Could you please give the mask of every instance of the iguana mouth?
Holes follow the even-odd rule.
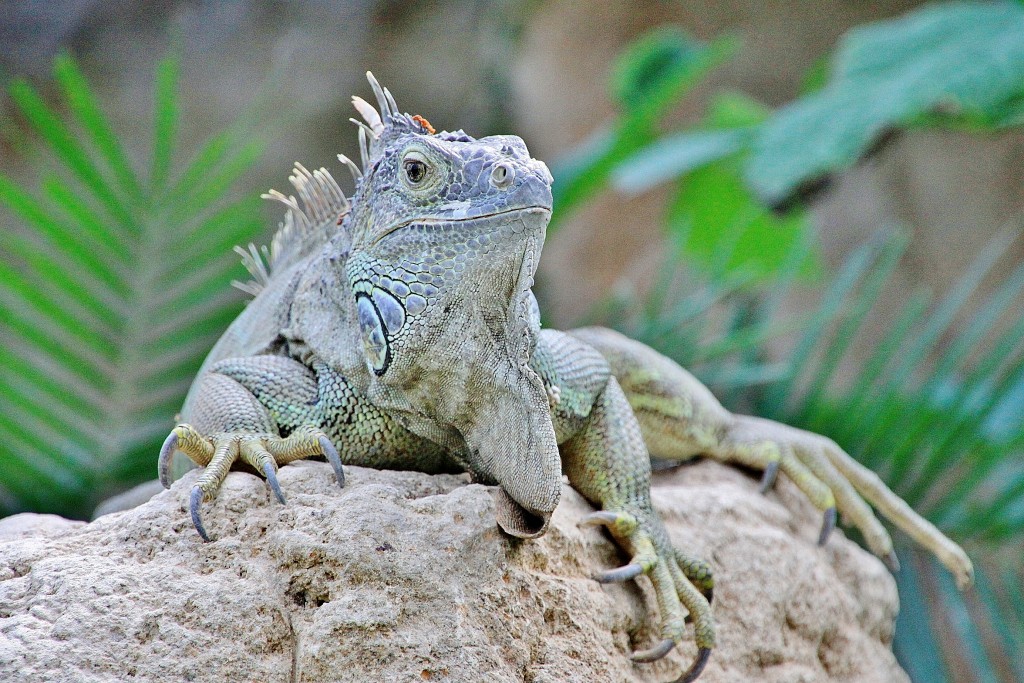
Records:
[[[552,209],[541,205],[533,205],[484,214],[459,218],[420,217],[405,221],[390,228],[374,239],[371,245],[375,245],[391,234],[411,225],[416,224],[435,224],[464,222],[480,220],[508,214],[541,211],[550,214]]]

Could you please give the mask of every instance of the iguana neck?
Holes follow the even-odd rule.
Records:
[[[441,443],[464,460],[464,464],[480,481],[500,483],[510,498],[544,523],[556,504],[560,493],[560,462],[544,386],[529,365],[539,327],[533,313],[531,289],[549,213],[542,210],[528,210],[485,219],[416,226],[392,236],[392,244],[381,244],[372,255],[355,252],[345,266],[359,320],[371,379],[366,393],[371,401],[396,415],[411,431]],[[520,528],[519,535],[533,535]]]

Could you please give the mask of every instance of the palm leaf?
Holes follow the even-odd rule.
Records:
[[[31,189],[18,180],[0,174],[0,204],[6,211],[0,245],[0,331],[7,341],[7,358],[0,373],[0,515],[26,509],[84,517],[105,495],[153,476],[155,454],[192,377],[217,335],[240,310],[241,301],[227,285],[239,270],[230,246],[253,238],[262,227],[255,200],[234,198],[232,188],[261,155],[264,142],[244,120],[211,138],[187,164],[180,164],[177,144],[179,59],[173,54],[159,62],[155,76],[153,138],[148,175],[138,171],[77,64],[68,56],[57,57],[53,68],[56,99],[51,105],[28,81],[15,79],[9,89],[17,120],[34,138],[41,168],[39,188]]]

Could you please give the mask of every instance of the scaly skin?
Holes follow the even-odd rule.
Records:
[[[766,489],[781,470],[824,514],[820,543],[825,543],[839,513],[862,532],[872,552],[894,562],[892,541],[868,503],[938,557],[964,586],[971,581],[971,564],[964,552],[828,439],[776,423],[730,413],[687,371],[645,346],[609,330],[590,328],[566,333],[543,329],[531,288],[551,207],[550,174],[516,136],[473,139],[461,132],[436,134],[424,119],[399,113],[390,94],[370,76],[380,111],[357,97],[363,168],[342,157],[357,183],[351,203],[324,169],[311,173],[298,165],[292,179],[302,201],[271,192],[290,209],[272,247],[269,278],[254,249],[244,258],[257,280],[242,287],[257,295],[211,352],[190,391],[180,423],[166,439],[158,464],[161,481],[170,486],[172,456],[179,450],[205,470],[192,489],[189,509],[200,536],[210,541],[200,514],[201,502],[212,500],[230,468],[240,463],[265,476],[277,499],[285,501],[276,476],[277,468],[299,458],[326,456],[344,484],[343,464],[434,472],[469,471],[476,481],[498,485],[497,523],[509,534],[529,539],[543,533],[558,501],[562,476],[599,509],[580,523],[604,526],[631,560],[594,578],[604,582],[650,577],[661,612],[661,642],[632,656],[642,663],[663,657],[682,639],[688,620],[694,623],[697,657],[678,682],[698,678],[716,643],[710,604],[714,582],[709,564],[674,547],[650,500],[650,454],[679,461],[702,455],[763,470]]]

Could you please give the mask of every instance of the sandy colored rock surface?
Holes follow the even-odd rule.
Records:
[[[548,535],[533,542],[503,537],[494,523],[492,492],[458,477],[349,468],[349,485],[339,491],[326,464],[305,462],[283,468],[280,479],[290,502],[278,506],[254,475],[231,473],[217,502],[203,508],[214,543],[200,543],[184,505],[193,473],[143,506],[83,525],[24,515],[0,522],[0,678],[11,683],[51,681],[404,681],[494,682],[665,681],[678,675],[696,652],[690,640],[662,662],[651,666],[630,664],[627,653],[655,641],[646,586],[601,586],[587,577],[623,561],[600,531],[574,526],[590,507],[567,486]],[[895,584],[881,564],[838,534],[824,550],[814,546],[818,517],[783,481],[778,492],[762,498],[752,478],[707,461],[658,476],[654,497],[676,543],[708,558],[718,574],[715,609],[720,645],[702,679],[704,683],[853,681],[906,682],[889,649],[897,603]]]

